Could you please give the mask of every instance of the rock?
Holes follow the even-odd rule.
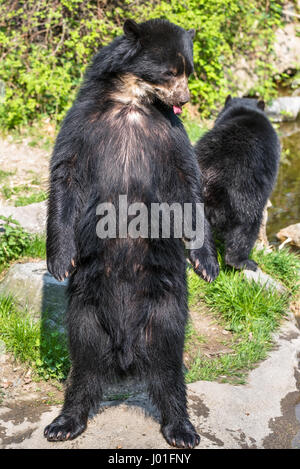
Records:
[[[291,89],[294,89],[296,92],[299,87],[300,89],[300,77],[296,77],[298,78],[293,79],[291,83]]]
[[[275,73],[279,75],[289,70],[297,69],[299,68],[300,46],[300,38],[297,32],[297,24],[296,23],[288,23],[276,31],[274,45],[274,53],[269,58],[268,63],[271,63]],[[258,76],[255,71],[257,67],[256,63],[259,52],[262,53],[265,51],[261,50],[257,52],[255,57],[244,56],[240,55],[236,58],[234,66],[230,69],[230,76],[228,73],[228,78],[232,84],[232,89],[234,89],[235,95],[241,97],[247,95],[256,85],[258,81]]]
[[[289,240],[288,242],[291,244],[296,246],[300,248],[300,223],[290,225],[287,227],[280,230],[276,235],[276,236],[279,240],[284,242],[285,241]]]
[[[299,88],[294,89],[293,93],[292,91],[292,96],[295,97],[299,97],[300,95],[300,85]]]
[[[300,131],[300,124],[298,119],[297,121],[288,123],[289,124],[285,123],[284,125],[280,126],[280,137],[282,138],[286,138],[294,135],[299,133]]]
[[[46,224],[47,202],[45,201],[24,206],[18,207],[11,206],[0,201],[0,215],[7,217],[11,216],[11,217],[19,222],[26,231],[34,233],[44,233],[45,231]]]
[[[258,267],[257,271],[248,270],[244,270],[243,273],[245,277],[249,280],[252,280],[259,284],[259,285],[264,286],[269,289],[274,289],[280,293],[284,293],[286,292],[286,288],[279,282],[273,279],[272,277],[265,273],[259,268]]]
[[[300,45],[300,38],[297,33],[297,26],[296,22],[287,24],[282,28],[278,29],[275,34],[275,40],[274,47],[275,57],[272,63],[277,72],[280,74],[290,69],[299,69]]]
[[[276,122],[295,121],[300,112],[300,97],[296,96],[289,97],[280,97],[276,99],[268,106],[266,106],[266,113],[272,120]]]
[[[247,57],[239,56],[236,61],[234,66],[234,70],[232,72],[232,76],[227,77],[233,82],[236,89],[235,93],[237,97],[242,97],[248,93],[254,86],[257,81],[257,77],[254,71],[255,69],[255,62],[252,63]]]
[[[300,352],[300,331],[290,319],[285,321],[279,332],[275,337],[275,345],[266,360],[260,363],[258,367],[250,372],[245,385],[233,385],[226,383],[199,381],[187,385],[190,418],[201,436],[200,448],[240,449],[253,448],[265,449],[292,448],[300,448],[300,420],[297,411],[300,396],[299,389],[299,372],[297,356]],[[171,449],[161,435],[158,412],[150,404],[147,394],[142,392],[120,403],[117,401],[103,402],[99,412],[91,416],[86,431],[75,440],[63,442],[48,442],[43,435],[43,430],[58,414],[61,407],[55,406],[48,408],[42,407],[38,411],[36,398],[32,398],[35,405],[35,419],[29,418],[29,412],[32,407],[15,401],[13,406],[2,403],[0,413],[1,439],[0,448],[71,449],[155,449]],[[14,408],[22,407],[22,419],[14,417]]]
[[[57,324],[61,324],[63,315],[65,311],[67,303],[66,294],[67,280],[60,282],[54,279],[47,270],[45,261],[20,264],[14,264],[9,270],[3,281],[0,284],[0,294],[10,294],[14,296],[21,308],[27,308],[34,318],[38,318],[42,314],[43,317],[53,321]]]

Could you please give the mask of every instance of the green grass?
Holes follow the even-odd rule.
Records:
[[[2,193],[6,200],[7,199],[8,200],[12,198],[12,196],[14,196],[20,193],[25,192],[29,192],[31,188],[24,184],[18,186],[12,187],[5,185],[2,188]]]
[[[47,199],[48,195],[45,191],[38,191],[40,192],[35,192],[27,196],[23,195],[18,197],[15,201],[15,205],[16,207],[20,206],[24,206],[35,203],[41,202]]]
[[[300,270],[300,256],[295,253],[293,253],[288,249],[283,249],[281,250],[275,250],[269,253],[264,250],[254,250],[252,257],[259,264],[263,271],[269,274],[274,278],[281,282],[290,290],[294,291],[297,287],[295,280],[295,272]]]
[[[67,346],[65,337],[56,331],[49,330],[45,324],[48,318],[45,316],[41,321],[34,321],[30,315],[25,311],[19,311],[12,297],[0,296],[0,324],[1,338],[4,342],[8,351],[12,353],[20,362],[28,364],[35,370],[36,374],[46,380],[51,378],[59,380],[65,378],[69,369],[69,362]]]
[[[31,235],[30,239],[30,243],[25,247],[22,253],[21,257],[26,257],[42,259],[46,259],[46,237],[45,235],[35,234],[36,235]]]
[[[15,172],[10,172],[2,170],[0,170],[0,183],[1,183],[6,180],[9,176],[11,176],[15,174]]]
[[[186,354],[193,353],[194,348],[206,342],[206,337],[203,335],[198,333],[195,328],[192,322],[188,320],[185,331],[185,341],[184,350]]]
[[[195,357],[186,375],[187,382],[192,382],[198,380],[213,380],[230,381],[236,383],[243,383],[248,370],[252,369],[261,360],[265,358],[272,345],[272,334],[277,330],[286,311],[290,300],[297,287],[299,280],[299,257],[287,250],[282,250],[270,253],[254,251],[253,256],[259,263],[262,269],[283,283],[289,289],[285,294],[281,294],[274,290],[270,290],[244,278],[242,273],[226,268],[220,253],[221,272],[216,281],[210,284],[206,283],[195,274],[192,269],[188,269],[189,301],[189,307],[197,308],[197,304],[200,300],[207,306],[214,317],[223,328],[231,332],[231,343],[227,343],[232,352],[222,356],[208,359],[200,355]],[[187,343],[191,339],[187,335]]]
[[[202,127],[201,123],[193,119],[183,118],[183,122],[185,127],[185,129],[188,134],[190,141],[191,139],[192,144],[195,144],[198,139],[203,136],[203,135],[207,130],[208,129]]]
[[[36,188],[23,184],[15,187],[11,187],[7,185],[3,185],[1,189],[4,198],[13,202],[15,206],[23,206],[39,202],[46,200],[48,196],[46,191],[40,190]]]

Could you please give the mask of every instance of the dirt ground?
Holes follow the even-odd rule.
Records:
[[[11,188],[19,187],[25,185],[30,188],[35,189],[46,190],[48,186],[48,172],[50,155],[50,151],[44,150],[40,148],[30,146],[32,140],[28,137],[18,143],[11,135],[6,138],[0,137],[0,167],[1,171],[0,178],[0,200],[6,200],[2,192],[3,186]]]

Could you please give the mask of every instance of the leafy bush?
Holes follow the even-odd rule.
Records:
[[[10,262],[19,258],[22,256],[45,258],[46,255],[45,250],[45,237],[38,235],[28,234],[17,221],[9,217],[0,216],[0,272],[9,265]]]
[[[12,260],[17,259],[30,244],[30,235],[26,232],[23,229],[18,222],[10,217],[8,218],[0,215],[0,265],[5,265]]]
[[[105,45],[122,32],[122,25],[125,18],[131,17],[139,21],[160,17],[165,18],[188,29],[196,28],[195,49],[195,72],[190,81],[190,86],[194,102],[204,116],[208,116],[224,98],[228,91],[233,91],[230,68],[240,54],[257,59],[258,91],[267,99],[272,91],[272,81],[270,77],[269,55],[272,49],[274,27],[280,23],[281,2],[277,0],[266,2],[262,0],[150,0],[146,1],[89,0],[0,0],[0,78],[6,85],[5,98],[0,101],[0,126],[8,128],[13,128],[35,120],[37,116],[47,115],[59,123],[72,102],[86,66],[99,47]]]

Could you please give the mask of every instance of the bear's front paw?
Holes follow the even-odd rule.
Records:
[[[64,281],[75,269],[75,256],[71,258],[66,259],[62,256],[57,256],[53,257],[48,257],[47,260],[47,266],[48,270],[54,277],[56,279],[59,281]]]
[[[74,417],[62,414],[56,418],[51,424],[46,427],[44,431],[44,435],[48,441],[62,441],[75,438],[79,435],[85,430],[86,426],[86,420],[80,420]]]
[[[213,254],[208,252],[208,250],[204,248],[199,248],[201,249],[190,250],[189,254],[189,258],[193,266],[195,272],[202,278],[207,282],[211,282],[215,280],[219,274],[219,265],[216,256]]]

